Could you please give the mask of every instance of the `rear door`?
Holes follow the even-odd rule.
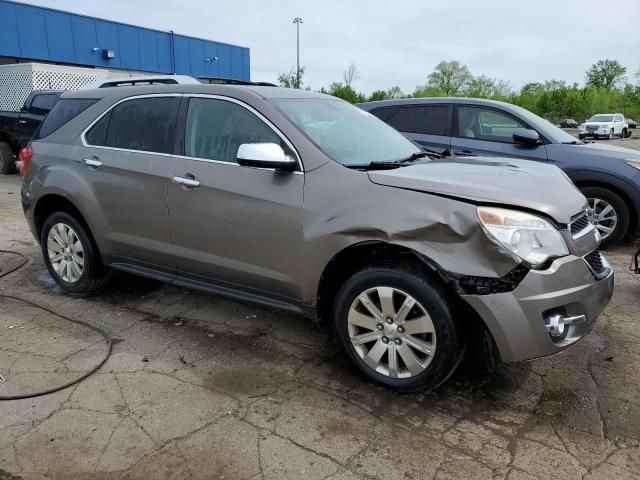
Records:
[[[493,107],[466,105],[456,105],[454,115],[453,136],[451,142],[451,150],[453,155],[462,156],[472,156],[476,155],[513,157],[541,161],[547,161],[547,153],[545,145],[528,146],[515,144],[513,140],[513,131],[531,128],[525,122],[508,113]]]
[[[80,171],[78,177],[88,182],[99,210],[95,211],[91,221],[100,232],[95,237],[105,244],[100,246],[103,254],[111,257],[110,261],[118,263],[130,263],[173,272],[172,250],[169,232],[169,222],[166,199],[169,167],[173,150],[176,121],[181,95],[149,95],[126,99],[118,103],[91,126],[83,136],[84,147],[78,151],[75,166]]]
[[[443,152],[450,149],[451,141],[451,129],[452,107],[450,104],[416,105],[402,105],[392,114],[385,121],[414,141],[426,148],[439,152]]]
[[[290,155],[297,156],[289,142],[263,116],[246,104],[228,97],[194,96],[184,100],[181,111],[180,130],[184,127],[184,138],[176,140],[182,155],[175,158],[168,175],[171,180],[168,191],[168,200],[172,240],[179,274],[192,281],[244,290],[263,296],[293,300],[299,298],[299,268],[302,243],[302,211],[304,176],[301,168],[294,172],[279,172],[272,169],[240,166],[236,160],[237,148],[244,143],[278,143]]]

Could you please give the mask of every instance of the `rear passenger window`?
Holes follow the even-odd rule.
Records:
[[[420,106],[411,106],[401,107],[388,121],[389,124],[401,132],[447,136],[450,134],[449,115],[449,105],[434,105],[424,106]]]
[[[96,99],[60,99],[44,120],[36,137],[37,138],[44,138],[54,132],[67,123],[96,102]]]
[[[86,136],[87,142],[92,145],[158,153],[172,153],[176,120],[180,97],[151,97],[129,100],[115,106],[112,110],[93,126]]]
[[[53,107],[56,102],[57,95],[53,94],[41,94],[41,95],[35,95],[29,108],[29,113],[40,115],[44,115],[48,113]]]
[[[190,98],[187,116],[185,138],[185,155],[191,157],[216,160],[228,162],[237,162],[237,150],[241,144],[250,143],[276,143],[287,149],[275,131],[254,114],[242,106],[232,102],[221,100],[197,98]]]
[[[382,107],[374,109],[369,112],[378,118],[386,122],[387,122],[392,114],[397,110],[398,106],[391,106],[387,107]]]

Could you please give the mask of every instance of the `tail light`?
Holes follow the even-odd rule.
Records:
[[[33,153],[31,146],[26,146],[20,150],[19,154],[19,158],[22,162],[20,170],[20,175],[24,175],[28,168],[32,158]]]

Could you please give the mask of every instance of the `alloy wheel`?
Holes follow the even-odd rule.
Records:
[[[379,373],[392,378],[410,378],[423,372],[430,365],[436,350],[436,334],[432,320],[424,307],[412,296],[398,289],[386,286],[380,286],[366,290],[357,296],[350,307],[347,320],[350,340],[355,351],[367,366]]]
[[[618,223],[618,217],[617,213],[611,204],[601,199],[595,198],[588,198],[589,208],[589,219],[599,231],[603,240],[604,239],[613,233]]]
[[[70,283],[76,283],[82,276],[84,269],[84,253],[81,241],[76,233],[70,226],[63,223],[56,223],[49,231],[47,238],[47,249],[48,255],[51,265],[58,276],[64,281]]]

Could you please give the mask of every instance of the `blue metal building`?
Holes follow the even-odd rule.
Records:
[[[4,0],[0,0],[0,64],[41,61],[59,64],[148,72],[185,74],[201,78],[224,78],[250,81],[250,57],[248,48],[161,31],[40,7]]]

